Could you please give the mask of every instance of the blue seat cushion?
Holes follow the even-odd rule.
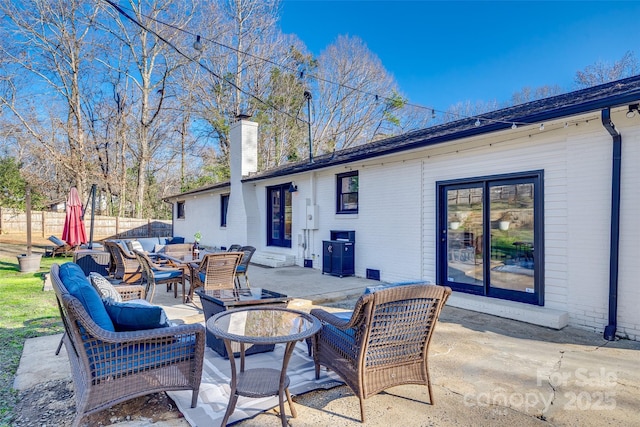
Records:
[[[64,246],[65,244],[66,243],[59,238],[55,236],[51,236],[47,239],[58,246]]]
[[[321,333],[332,335],[334,338],[330,340],[335,347],[351,358],[355,358],[357,354],[357,349],[355,345],[355,331],[352,327],[346,330],[342,330],[330,324],[324,324],[323,329]]]
[[[68,262],[61,265],[59,269],[59,277],[70,294],[79,300],[94,322],[103,329],[111,332],[115,331],[114,325],[104,306],[101,296],[88,280],[80,266],[72,262]]]
[[[155,245],[161,243],[161,239],[157,237],[148,237],[144,238],[140,238],[136,239],[140,244],[144,251],[148,252],[152,252],[154,249]]]
[[[105,299],[104,306],[113,324],[116,331],[131,331],[161,328],[170,326],[164,310],[158,306],[137,303],[125,302],[116,302],[110,299]]]
[[[178,362],[192,359],[195,355],[195,337],[189,336],[157,343],[145,343],[143,348],[139,344],[131,345],[113,344],[103,343],[102,347],[88,353],[93,378],[106,378],[124,375],[165,366]]]
[[[244,273],[246,270],[246,266],[244,265],[240,265],[236,268],[236,272],[240,273]]]
[[[364,293],[365,295],[373,293],[377,291],[400,286],[412,285],[421,284],[428,284],[428,281],[408,281],[406,282],[398,282],[379,285],[366,287]]]
[[[174,278],[180,278],[183,274],[182,270],[170,271],[154,270],[153,274],[155,279],[158,280],[162,280]]]

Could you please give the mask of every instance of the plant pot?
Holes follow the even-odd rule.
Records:
[[[500,230],[505,231],[507,231],[508,230],[510,225],[510,221],[499,221],[498,225]]]
[[[30,255],[22,254],[17,256],[18,262],[19,264],[20,272],[27,273],[36,272],[40,270],[40,265],[42,254],[34,254]]]

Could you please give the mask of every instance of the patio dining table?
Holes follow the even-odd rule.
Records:
[[[193,269],[189,267],[189,264],[194,263],[198,263],[203,259],[206,254],[216,252],[214,251],[200,249],[198,252],[194,252],[190,251],[186,252],[178,252],[169,254],[161,252],[158,252],[153,255],[158,258],[167,261],[168,265],[182,270],[185,277],[189,282],[189,292],[185,295],[183,295],[183,304],[193,300],[193,288],[194,278],[192,277]]]

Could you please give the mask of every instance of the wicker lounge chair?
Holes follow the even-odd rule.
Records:
[[[203,287],[205,291],[216,289],[235,289],[235,275],[236,269],[244,255],[244,252],[219,252],[215,253],[206,254],[199,264],[195,263],[188,264],[191,270],[191,284],[189,294],[191,301],[193,301],[193,294],[195,289],[199,287]]]
[[[88,302],[82,302],[69,291],[61,278],[58,263],[51,266],[51,276],[65,330],[64,341],[71,366],[76,402],[76,416],[72,425],[77,426],[85,415],[100,411],[127,400],[152,393],[170,390],[192,390],[192,407],[196,406],[202,373],[205,339],[205,330],[202,325],[192,324],[122,332],[111,332],[100,326],[93,309],[91,316],[85,307]],[[91,287],[96,297],[100,301],[97,291]]]
[[[117,292],[118,296],[117,299],[124,301],[129,301],[145,299],[145,287],[138,285],[115,285],[109,284],[103,287],[92,280],[90,280],[95,289],[101,294],[102,298],[114,298],[113,292]],[[64,342],[66,332],[65,332],[59,343],[55,353],[58,356]]]
[[[311,309],[311,314],[317,317],[323,324],[321,331],[313,338],[313,350],[316,378],[319,378],[320,365],[325,366],[340,376],[360,400],[361,422],[365,422],[364,400],[390,387],[405,384],[418,384],[427,385],[431,405],[433,398],[428,369],[428,350],[434,328],[441,310],[451,292],[451,288],[433,285],[420,284],[391,287],[362,295],[357,302],[353,312],[349,318],[335,316],[321,309]]]
[[[138,260],[134,253],[130,252],[123,244],[117,241],[108,240],[104,242],[111,254],[112,258],[115,262],[115,267],[114,278],[119,279],[128,284],[137,284],[142,278],[142,269]]]
[[[47,239],[57,246],[52,249],[51,256],[54,257],[58,255],[69,256],[73,256],[74,251],[74,247],[71,246],[59,238],[55,236],[51,236]]]
[[[246,288],[250,288],[249,280],[247,274],[248,267],[251,259],[256,250],[256,248],[252,246],[242,246],[239,251],[245,253],[241,261],[236,269],[236,286],[241,289],[240,276],[244,277],[245,283]]]

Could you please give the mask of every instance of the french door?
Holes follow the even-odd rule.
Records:
[[[267,187],[267,246],[291,247],[292,219],[292,194],[288,191],[290,183],[275,186]]]
[[[535,304],[543,305],[543,264],[542,171],[527,173],[442,182],[438,182],[438,238],[437,273],[439,282],[459,291]]]

